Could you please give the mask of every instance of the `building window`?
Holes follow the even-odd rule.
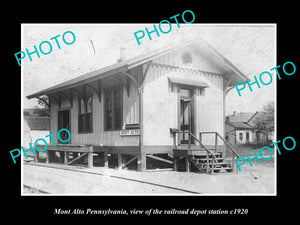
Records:
[[[87,96],[85,102],[83,99],[79,98],[79,105],[78,124],[78,133],[88,133],[93,132],[92,129],[92,117],[92,112],[93,106],[92,102],[93,100],[92,96]]]
[[[105,97],[104,108],[104,122],[105,120],[104,127],[105,131],[114,130],[121,130],[122,126],[123,117],[122,106],[123,101],[122,94],[122,87],[113,87],[115,88],[106,89],[104,99]]]
[[[239,141],[243,141],[243,133],[239,133]]]
[[[246,140],[248,143],[250,139],[249,132],[248,130],[246,133]]]

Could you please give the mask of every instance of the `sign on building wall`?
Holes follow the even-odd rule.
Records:
[[[133,136],[140,135],[140,129],[133,129],[131,130],[121,130],[120,132],[120,136]]]

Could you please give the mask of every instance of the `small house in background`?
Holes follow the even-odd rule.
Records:
[[[28,116],[24,116],[23,125],[23,145],[21,145],[25,148],[29,148],[29,143],[32,143],[32,146],[37,139],[42,138],[46,140],[48,144],[49,142],[49,137],[44,137],[49,134],[49,124],[50,120],[49,117],[44,117]]]
[[[236,144],[242,144],[251,143],[255,144],[260,143],[266,143],[267,141],[267,136],[262,133],[257,132],[257,130],[254,121],[257,116],[259,116],[259,112],[252,113],[250,112],[245,112],[237,113],[235,111],[232,115],[226,116],[225,127],[225,139],[231,143]]]

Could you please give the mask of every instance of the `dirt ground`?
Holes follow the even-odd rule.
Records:
[[[222,174],[214,175],[195,173],[169,171],[149,172],[140,172],[129,170],[122,170],[110,169],[102,167],[86,168],[71,167],[74,169],[82,171],[91,172],[97,174],[91,174],[62,170],[56,168],[69,168],[62,165],[49,164],[54,168],[31,166],[25,163],[23,169],[23,184],[34,187],[53,194],[82,195],[86,194],[101,195],[169,195],[191,195],[195,194],[214,195],[275,195],[276,193],[274,158],[266,161],[262,160],[260,164],[253,160],[253,167],[249,166],[248,162],[241,166],[242,171],[236,174]],[[32,192],[24,190],[24,194],[32,194]]]

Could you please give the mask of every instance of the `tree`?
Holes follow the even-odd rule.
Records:
[[[258,113],[258,115],[254,118],[253,122],[257,131],[258,135],[261,133],[266,135],[267,139],[268,142],[269,140],[269,136],[273,131],[274,133],[274,113],[275,111],[274,106],[274,102],[272,101],[273,102],[269,102],[263,107],[263,111]]]
[[[42,117],[44,116],[49,117],[50,113],[49,115],[49,100],[47,96],[42,96],[42,97],[38,99],[38,104],[43,107],[38,109],[40,110],[37,111],[38,116],[42,116]]]

